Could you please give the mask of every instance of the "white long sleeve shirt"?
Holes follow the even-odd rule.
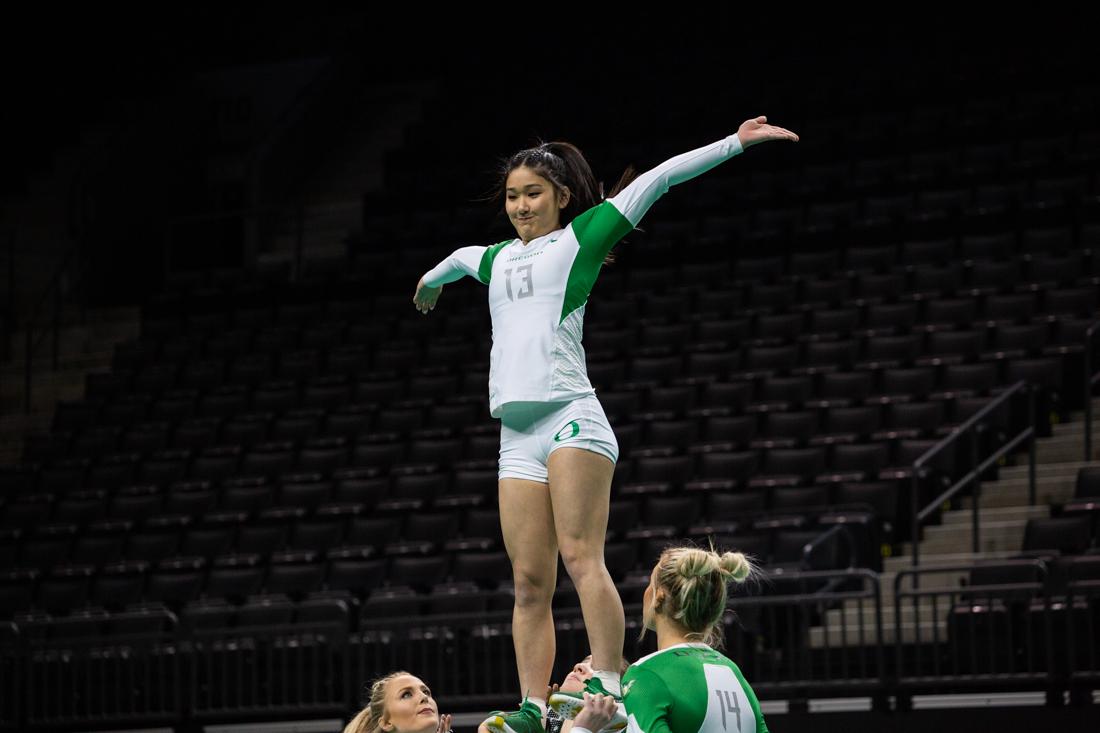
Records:
[[[582,342],[584,309],[606,255],[621,238],[634,229],[654,202],[675,185],[701,174],[743,151],[736,133],[707,146],[674,157],[639,176],[616,195],[576,216],[567,226],[526,243],[516,238],[490,246],[461,247],[423,276],[425,284],[434,288],[468,275],[487,285],[493,338],[490,360],[489,389],[490,414],[499,418],[505,405],[516,402],[566,402],[594,392],[586,371],[586,361]]]

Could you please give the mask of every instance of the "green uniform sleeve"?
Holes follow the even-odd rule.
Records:
[[[572,226],[581,251],[577,259],[583,258],[588,264],[587,269],[596,269],[610,250],[619,240],[634,228],[630,221],[609,201],[604,201],[575,217]]]
[[[578,215],[573,221],[572,225],[581,249],[580,259],[585,260],[580,269],[590,272],[595,271],[613,246],[636,226],[654,202],[672,186],[695,177],[743,151],[738,136],[734,134],[707,146],[673,157],[636,178],[618,194]]]
[[[570,224],[580,247],[569,273],[559,323],[587,301],[608,252],[623,236],[632,230],[632,226],[610,202],[605,201],[580,214]]]
[[[488,285],[490,281],[493,263],[498,253],[505,245],[509,244],[512,240],[507,240],[486,248],[482,256],[479,264],[477,277],[483,283]]]
[[[631,667],[623,677],[623,703],[628,717],[630,733],[672,733],[669,722],[669,715],[672,697],[664,681],[657,675],[647,670]]]

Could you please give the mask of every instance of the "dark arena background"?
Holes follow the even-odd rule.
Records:
[[[628,659],[654,650],[653,634],[638,642],[641,596],[660,548],[684,540],[752,553],[768,572],[758,589],[731,597],[724,646],[759,696],[771,731],[1100,730],[1100,465],[1091,429],[1100,318],[1100,55],[1084,21],[949,22],[934,11],[854,20],[780,7],[691,13],[525,5],[473,12],[426,7],[306,13],[228,5],[214,8],[30,10],[5,21],[0,267],[0,731],[338,731],[360,707],[366,682],[400,668],[424,678],[460,733],[520,698],[510,626],[514,590],[496,508],[499,423],[488,416],[489,318],[484,287],[467,279],[446,286],[437,309],[424,317],[410,303],[418,278],[458,246],[495,243],[513,235],[499,202],[484,200],[500,159],[543,138],[577,143],[609,188],[628,164],[642,170],[734,132],[758,114],[801,135],[799,144],[765,144],[667,192],[601,271],[585,316],[588,372],[620,443],[604,558],[626,605]],[[588,649],[576,593],[563,569],[554,598],[557,681]]]

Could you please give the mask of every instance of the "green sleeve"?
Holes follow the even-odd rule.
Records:
[[[671,733],[669,715],[672,697],[664,681],[657,675],[647,670],[630,667],[622,680],[624,693],[623,702],[629,721],[638,729],[632,733]]]
[[[581,257],[585,257],[597,263],[601,262],[614,245],[634,228],[623,214],[609,201],[604,201],[574,218],[572,226],[581,250]]]
[[[493,263],[497,255],[502,248],[514,240],[507,240],[487,247],[482,257],[478,270],[478,280],[484,284],[488,285],[490,281]]]
[[[587,301],[607,254],[617,241],[633,229],[628,220],[609,202],[605,201],[574,218],[570,225],[578,242],[579,250],[569,273],[559,323]]]

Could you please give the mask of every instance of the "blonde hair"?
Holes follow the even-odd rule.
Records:
[[[404,671],[396,671],[373,681],[369,688],[369,699],[364,708],[345,726],[343,733],[379,733],[382,719],[385,714],[385,692],[387,684],[397,677],[411,674]]]
[[[740,585],[758,576],[758,570],[749,557],[739,552],[727,552],[720,554],[712,548],[708,550],[690,546],[665,548],[657,562],[655,580],[657,588],[664,590],[666,596],[656,610],[684,626],[689,631],[687,635],[714,647],[720,646],[722,641],[722,618],[725,611],[728,597],[727,585],[732,581]]]

